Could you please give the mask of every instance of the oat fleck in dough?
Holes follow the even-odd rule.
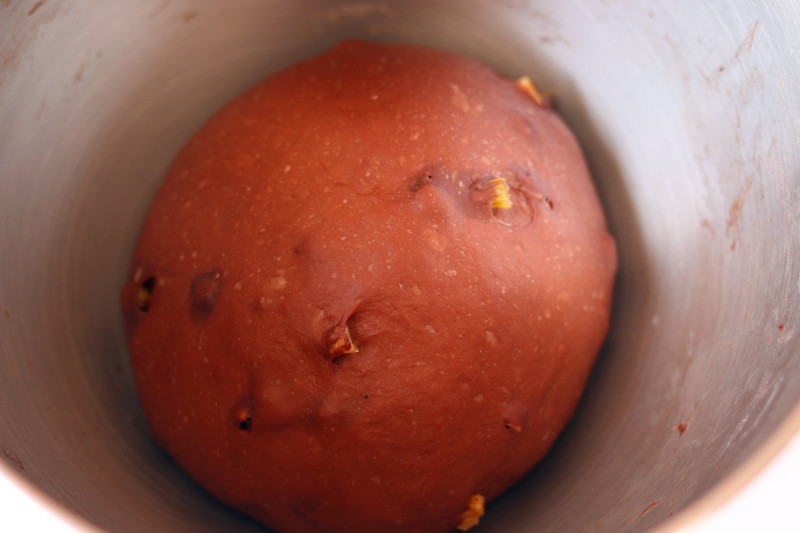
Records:
[[[420,47],[348,41],[317,57],[276,74],[230,103],[206,124],[178,155],[146,219],[123,296],[135,380],[155,440],[201,485],[227,503],[281,532],[446,532],[475,526],[490,503],[541,459],[571,416],[607,329],[617,255],[585,164],[574,138],[529,78],[510,82],[472,59]]]

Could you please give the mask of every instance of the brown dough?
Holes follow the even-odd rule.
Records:
[[[579,148],[565,125],[545,103],[537,103],[524,88],[468,58],[426,48],[348,41],[317,57],[272,76],[225,107],[182,150],[149,212],[123,294],[135,380],[155,440],[199,483],[223,501],[283,532],[421,532],[454,530],[474,494],[491,500],[521,477],[546,453],[574,410],[607,328],[616,262],[615,248]]]

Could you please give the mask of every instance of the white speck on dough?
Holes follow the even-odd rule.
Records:
[[[273,289],[280,290],[284,289],[288,283],[285,277],[281,276],[276,276],[270,279],[270,285]]]
[[[498,345],[498,341],[495,335],[492,331],[487,330],[485,333],[485,338],[488,343],[492,346],[496,346]]]
[[[451,101],[456,107],[466,113],[468,113],[470,109],[469,101],[465,93],[461,90],[459,86],[455,84],[451,84],[451,88],[453,92],[452,96]]]

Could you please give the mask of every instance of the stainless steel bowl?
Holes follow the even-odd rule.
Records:
[[[143,0],[118,2],[0,1],[0,481],[7,498],[18,495],[65,527],[118,531],[259,531],[258,525],[214,502],[151,443],[129,372],[118,298],[140,223],[173,155],[199,125],[229,99],[267,74],[349,37],[422,43],[473,55],[511,77],[530,75],[549,92],[583,144],[619,246],[621,264],[612,332],[575,419],[548,458],[488,512],[482,531],[641,531],[659,526],[671,532],[714,510],[748,483],[800,429],[800,98],[800,5],[795,2],[707,2],[552,0],[389,1]],[[0,530],[20,511],[15,505],[0,515]]]

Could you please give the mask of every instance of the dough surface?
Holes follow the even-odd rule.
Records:
[[[536,103],[524,86],[504,79],[472,59],[420,47],[348,41],[323,54],[274,75],[233,101],[211,119],[179,154],[146,219],[122,297],[137,388],[155,440],[211,494],[281,532],[417,532],[454,531],[474,494],[490,501],[521,477],[545,454],[573,412],[608,327],[616,253],[579,147],[566,126],[546,104]]]

